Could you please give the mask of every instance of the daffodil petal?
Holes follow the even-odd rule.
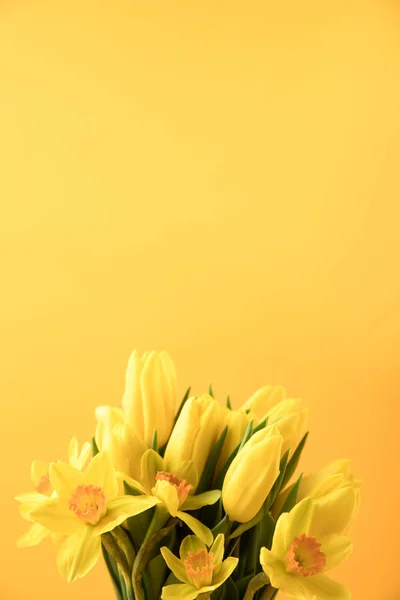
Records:
[[[122,496],[111,501],[107,506],[107,512],[106,514],[97,525],[93,526],[93,535],[100,535],[113,529],[127,519],[146,511],[160,502],[157,498],[150,496]]]
[[[268,577],[273,587],[282,590],[282,592],[304,600],[301,595],[302,588],[301,581],[306,578],[300,577],[296,577],[287,573],[283,561],[276,557],[271,551],[264,547],[260,550],[260,563],[264,572]]]
[[[228,557],[222,564],[219,570],[217,575],[213,578],[212,585],[201,588],[203,592],[211,591],[215,589],[221,585],[232,573],[235,569],[240,559],[233,557]]]
[[[50,481],[57,493],[58,497],[70,498],[78,486],[84,483],[84,477],[83,473],[69,464],[59,461],[51,464],[49,471]]]
[[[17,548],[36,546],[50,534],[49,530],[39,524],[35,523],[31,528],[18,539],[17,544]]]
[[[206,505],[211,505],[218,501],[222,493],[218,490],[213,490],[196,495],[189,495],[186,500],[182,506],[182,510],[195,510],[202,507]]]
[[[100,537],[93,537],[91,527],[85,526],[76,531],[73,535],[67,537],[60,547],[57,557],[57,566],[59,571],[67,580],[70,583],[85,576],[94,566],[100,556],[101,550],[101,541]]]
[[[182,561],[186,559],[189,552],[196,552],[199,550],[207,550],[206,546],[197,536],[193,535],[189,535],[184,538],[180,546],[179,553]]]
[[[277,522],[273,540],[272,551],[276,556],[284,557],[293,539],[299,536],[303,533],[308,534],[313,513],[313,500],[306,498],[299,503],[288,513],[283,513],[279,518]]]
[[[172,584],[162,588],[162,594],[161,596],[162,600],[178,600],[182,599],[189,600],[194,600],[199,596],[199,591],[193,586],[189,584]]]
[[[118,495],[118,484],[115,470],[114,470],[109,456],[104,452],[99,452],[91,461],[85,473],[84,480],[86,484],[93,485],[101,487],[108,502],[113,499]]]
[[[326,561],[325,570],[329,570],[339,565],[351,554],[353,547],[351,539],[345,536],[337,535],[334,534],[322,540],[321,551],[326,555]]]
[[[31,469],[31,479],[34,485],[37,485],[42,477],[44,477],[49,474],[48,473],[49,469],[49,464],[43,462],[39,460],[35,460],[32,462]]]
[[[53,532],[66,534],[74,532],[76,529],[81,528],[82,525],[79,519],[68,507],[68,501],[61,498],[56,498],[44,501],[31,510],[29,516],[36,522]]]
[[[182,560],[178,559],[167,547],[161,547],[160,551],[166,563],[169,568],[173,573],[177,579],[185,583],[188,583],[186,572],[184,565]]]
[[[211,546],[213,541],[213,536],[211,530],[199,521],[192,516],[187,513],[178,510],[176,516],[183,521],[196,536],[208,546]]]
[[[307,600],[313,600],[314,598],[318,598],[318,600],[347,600],[351,597],[350,592],[347,587],[331,579],[324,574],[321,574],[306,578],[303,578],[303,586],[308,593],[308,597]]]
[[[148,495],[154,486],[156,482],[156,478],[157,472],[165,470],[164,460],[159,454],[152,449],[147,449],[144,453],[141,459],[141,480],[145,489]]]
[[[172,466],[171,472],[177,475],[180,479],[184,479],[188,483],[192,485],[194,490],[195,490],[198,484],[199,478],[197,470],[193,461],[179,461]]]
[[[48,501],[49,497],[43,494],[36,492],[30,492],[24,493],[15,496],[15,500],[24,504],[30,507],[34,507],[44,501]]]
[[[213,553],[213,563],[216,564],[220,563],[223,559],[224,553],[224,545],[225,539],[224,535],[222,533],[218,534],[213,543],[209,551]]]
[[[156,482],[156,485],[152,489],[152,494],[161,500],[167,508],[170,515],[176,517],[179,506],[179,500],[178,496],[177,489],[166,480],[160,480]]]

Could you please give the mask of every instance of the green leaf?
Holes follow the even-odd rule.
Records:
[[[104,559],[112,581],[117,598],[117,600],[125,600],[120,584],[120,580],[116,563],[113,557],[108,553],[103,544],[101,546]]]
[[[296,449],[293,455],[287,465],[286,471],[282,482],[281,487],[284,488],[291,478],[294,472],[297,467],[300,457],[308,436],[308,431],[303,437]]]
[[[93,459],[99,452],[99,450],[96,443],[95,438],[93,435],[92,440],[92,451]]]
[[[227,398],[226,405],[228,409],[232,410],[232,406],[231,404],[230,397],[228,394]]]
[[[249,521],[245,523],[240,524],[231,534],[229,540],[234,539],[238,537],[251,528],[258,524],[263,517],[265,513],[266,509],[264,504],[255,516]]]
[[[262,547],[266,547],[267,549],[271,549],[273,537],[275,529],[276,523],[269,511],[266,511],[264,517],[260,522],[259,549]]]
[[[286,499],[280,512],[280,514],[287,512],[290,512],[297,502],[299,487],[303,476],[302,472],[294,485],[290,491]]]
[[[240,598],[241,597],[243,597],[247,588],[248,584],[252,578],[254,576],[250,574],[250,575],[247,576],[236,581],[235,582],[236,586],[238,590]]]
[[[219,438],[215,446],[209,456],[206,463],[199,483],[196,490],[196,494],[212,489],[212,480],[222,449],[224,443],[227,435],[228,427],[226,426]]]
[[[253,422],[252,420],[248,425],[242,439],[240,443],[234,450],[218,474],[215,480],[213,488],[221,490],[224,479],[230,465],[240,450],[244,445],[250,438],[252,434]]]
[[[223,592],[221,598],[221,600],[239,600],[239,596],[238,591],[232,577],[229,577],[223,585]]]
[[[230,526],[230,522],[228,517],[226,514],[221,521],[212,529],[212,532],[215,540],[216,536],[220,533],[222,533],[225,535],[228,531]]]
[[[267,503],[268,509],[272,505],[278,495],[280,491],[282,486],[282,482],[285,474],[287,463],[288,458],[290,450],[287,450],[282,457],[280,462],[279,473],[278,477],[275,482],[271,490],[267,499],[268,505]]]
[[[189,386],[185,393],[178,410],[174,420],[174,425],[179,417],[184,405],[188,399],[190,393],[191,387]]]
[[[212,385],[210,382],[209,387],[209,392],[208,390],[209,396],[210,396],[214,398],[212,387]]]
[[[252,432],[252,436],[253,435],[259,431],[267,426],[268,422],[268,417],[267,417],[261,421],[254,429]]]
[[[149,562],[146,568],[146,578],[149,589],[146,597],[151,598],[161,598],[161,591],[165,581],[167,574],[168,568],[162,555],[159,554]]]
[[[151,447],[155,452],[158,452],[158,440],[157,431],[158,430],[154,429],[152,438]]]

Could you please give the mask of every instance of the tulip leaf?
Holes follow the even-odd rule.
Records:
[[[189,386],[185,393],[178,410],[174,420],[174,424],[175,424],[182,410],[184,405],[188,399],[190,393],[191,387]]]
[[[259,538],[259,551],[263,547],[270,549],[272,545],[272,541],[275,529],[276,524],[274,519],[268,510],[266,511],[259,525],[260,529]]]
[[[158,430],[154,429],[152,438],[151,447],[155,452],[158,452],[158,440],[157,431]]]
[[[118,600],[125,600],[120,584],[120,580],[116,563],[114,559],[108,552],[105,548],[103,543],[101,547],[102,549],[103,557],[110,575],[115,591]]]
[[[212,480],[222,449],[224,443],[227,435],[228,427],[226,426],[220,436],[217,442],[209,456],[206,463],[201,477],[198,485],[196,489],[196,494],[199,494],[208,490],[212,489]]]
[[[99,450],[95,440],[95,438],[93,435],[92,440],[92,453],[93,459],[99,452]]]
[[[250,575],[235,581],[236,586],[238,590],[240,597],[243,597],[246,591],[248,584],[252,578],[253,577],[250,573]]]
[[[232,410],[232,406],[231,404],[230,397],[228,394],[227,398],[226,405],[228,409]]]
[[[226,514],[212,530],[213,535],[215,540],[218,534],[223,533],[224,535],[229,531],[230,523],[229,519],[227,515]]]
[[[211,396],[213,398],[214,398],[212,386],[211,382],[209,385],[209,389],[208,393],[210,397]]]
[[[299,488],[303,475],[303,473],[301,473],[295,484],[294,484],[287,497],[280,512],[280,514],[287,512],[290,512],[297,502]]]
[[[249,521],[245,523],[240,524],[231,534],[229,540],[234,539],[242,535],[246,531],[258,524],[263,517],[265,513],[265,503],[255,516]]]
[[[267,504],[268,508],[273,504],[281,489],[286,470],[287,462],[289,454],[289,450],[287,450],[280,460],[279,474],[271,490],[267,499]]]
[[[281,488],[284,488],[291,478],[298,464],[300,457],[308,436],[308,431],[303,437],[296,449],[287,465],[284,477],[281,484]]]
[[[252,434],[253,422],[252,420],[248,425],[242,439],[240,443],[233,451],[229,457],[225,464],[219,472],[215,480],[213,485],[214,489],[222,490],[222,487],[224,479],[229,467],[239,451],[250,438]]]

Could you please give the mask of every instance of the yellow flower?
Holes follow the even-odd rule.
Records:
[[[240,443],[247,428],[254,415],[245,412],[241,410],[233,410],[225,409],[223,422],[222,424],[223,428],[227,426],[227,433],[221,453],[218,462],[216,471],[218,472],[225,464],[235,449]]]
[[[259,389],[242,405],[241,410],[246,411],[251,410],[261,421],[275,405],[286,399],[286,392],[283,387],[279,386],[266,385]]]
[[[299,487],[297,499],[299,501],[307,497],[317,500],[319,504],[329,503],[332,498],[345,498],[346,502],[341,509],[341,513],[343,521],[343,526],[340,532],[344,534],[351,525],[357,514],[360,502],[360,491],[361,481],[355,478],[350,471],[350,460],[343,459],[331,462],[318,472],[314,473],[302,478]],[[290,486],[279,495],[273,509],[274,516],[279,514],[284,503],[293,486]],[[349,490],[343,495],[342,490],[345,489]]]
[[[250,521],[259,511],[270,491],[279,473],[279,466],[281,455],[282,435],[263,429],[253,435],[238,453],[230,465],[225,477],[222,489],[222,499],[225,511],[231,520],[243,523]]]
[[[206,544],[212,544],[212,533],[206,526],[185,511],[196,510],[206,505],[214,504],[220,497],[220,491],[216,490],[209,491],[196,495],[191,495],[197,484],[197,473],[191,462],[180,462],[174,472],[167,471],[164,459],[152,449],[148,449],[143,455],[141,461],[141,480],[137,481],[120,472],[120,477],[132,487],[151,500],[167,516],[177,517],[181,520]],[[133,500],[142,498],[144,496],[133,496]]]
[[[16,496],[15,499],[20,502],[20,514],[27,520],[33,522],[29,512],[37,505],[46,500],[54,494],[54,489],[50,481],[49,474],[49,464],[38,460],[33,460],[31,467],[31,478],[34,488],[33,492],[24,493]],[[69,463],[82,471],[86,467],[91,455],[91,446],[89,442],[85,442],[79,452],[78,438],[74,437],[70,440],[68,451]],[[58,536],[51,535],[49,530],[38,523],[34,523],[27,532],[22,535],[17,541],[17,547],[28,547],[37,545],[43,540],[50,535],[53,541],[57,540]]]
[[[147,447],[151,446],[154,429],[157,431],[158,441],[160,447],[165,444],[170,434],[178,407],[176,391],[176,374],[173,362],[169,355],[165,352],[145,352],[141,357],[136,350],[130,356],[126,372],[126,385],[122,401],[125,421],[143,441]]]
[[[193,397],[187,400],[178,418],[167,445],[164,456],[168,471],[172,471],[183,461],[192,461],[200,478],[203,471],[207,458],[214,447],[223,428],[222,415],[222,407],[210,395],[204,395],[198,398]]]
[[[162,591],[162,600],[173,600],[177,598],[182,598],[186,600],[193,600],[203,593],[212,592],[226,581],[238,564],[238,558],[229,557],[223,562],[224,546],[224,534],[218,534],[209,551],[203,542],[195,536],[189,535],[182,542],[180,548],[180,560],[166,547],[161,547],[161,553],[170,569],[178,580],[184,583],[165,586]]]
[[[352,494],[350,488],[346,488],[340,497],[330,498],[329,502],[322,503],[310,498],[304,499],[288,513],[284,513],[278,518],[271,550],[262,547],[260,554],[260,562],[273,587],[292,597],[303,600],[349,600],[350,592],[346,587],[329,578],[325,573],[339,564],[348,557],[352,550],[351,540],[341,534],[343,527],[342,509],[346,502],[352,501],[347,497]]]
[[[138,514],[154,506],[155,502],[146,497],[118,496],[118,484],[116,474],[107,455],[101,452],[92,459],[85,473],[66,463],[58,462],[51,464],[49,474],[51,483],[57,495],[41,502],[30,511],[30,517],[36,522],[49,530],[66,536],[58,551],[57,564],[60,573],[70,582],[82,577],[95,565],[101,553],[101,535],[112,530],[128,518]]]

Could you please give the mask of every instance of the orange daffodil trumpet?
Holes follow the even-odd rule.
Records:
[[[101,405],[95,411],[97,424],[91,445],[87,441],[80,450],[75,437],[69,443],[68,462],[33,462],[31,470],[32,491],[17,496],[22,517],[30,523],[30,528],[18,541],[18,546],[34,546],[49,536],[56,546],[58,571],[70,582],[85,576],[102,553],[120,600],[155,600],[232,598],[251,600],[254,596],[271,599],[277,589],[299,600],[349,600],[350,594],[346,587],[329,577],[327,572],[345,560],[353,548],[349,533],[358,510],[360,499],[360,481],[352,474],[347,460],[332,461],[319,472],[304,476],[298,472],[298,465],[307,435],[307,411],[301,400],[288,397],[281,386],[263,386],[240,407],[233,411],[229,399],[226,404],[213,397],[211,387],[208,394],[191,397],[188,389],[181,404],[177,396],[175,366],[167,352],[145,352],[141,354],[135,350],[129,358],[121,406]]]

